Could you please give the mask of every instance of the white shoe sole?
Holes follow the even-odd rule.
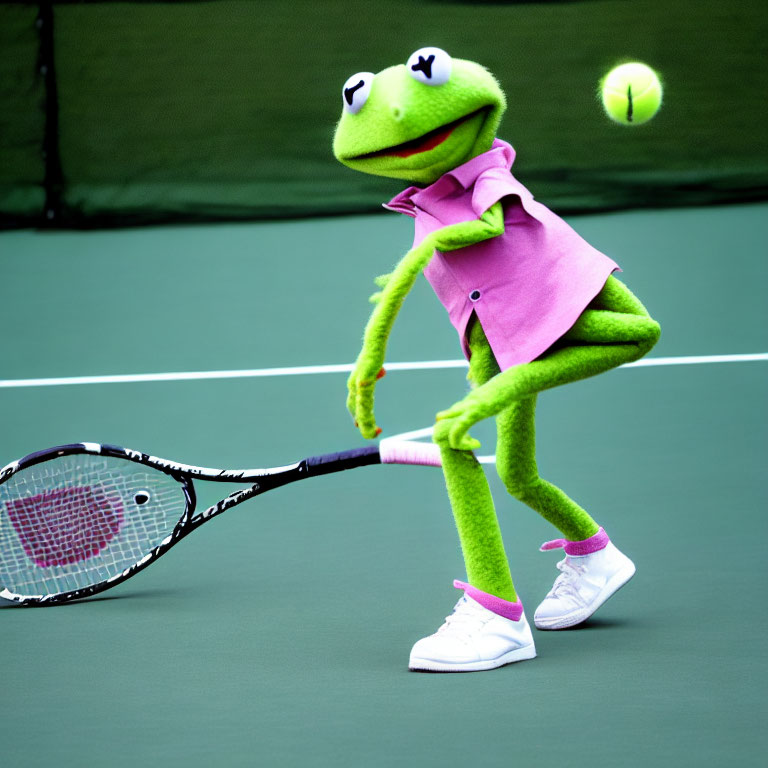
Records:
[[[434,660],[411,657],[409,664],[409,671],[438,672],[466,672],[490,670],[516,662],[536,658],[536,647],[532,644],[507,653],[494,659],[463,663],[447,662],[439,662]]]
[[[537,618],[534,614],[534,624],[538,629],[549,630],[566,629],[577,625],[585,621],[590,617],[614,594],[634,576],[636,569],[633,562],[629,562],[608,581],[593,603],[585,607],[564,615],[555,617]]]

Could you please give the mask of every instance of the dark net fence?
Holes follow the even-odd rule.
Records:
[[[174,221],[268,218],[373,211],[403,185],[353,172],[338,165],[330,152],[333,129],[341,108],[341,86],[350,74],[403,62],[418,47],[435,44],[457,57],[478,60],[498,75],[510,104],[499,134],[518,149],[517,174],[541,200],[562,212],[752,200],[768,198],[768,2],[705,0],[600,0],[565,2],[497,2],[296,0],[218,1],[204,2],[94,2],[0,3],[0,224],[4,226],[99,226]],[[600,75],[627,58],[647,61],[664,76],[665,104],[653,122],[633,129],[614,125],[605,118],[595,94]]]

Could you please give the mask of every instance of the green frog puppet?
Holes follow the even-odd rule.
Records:
[[[506,105],[504,94],[494,77],[478,63],[452,58],[443,50],[429,46],[413,53],[405,65],[352,75],[343,86],[343,112],[334,137],[334,154],[341,163],[361,172],[406,180],[412,184],[386,206],[415,218],[415,243],[390,274],[376,279],[381,291],[372,297],[375,306],[365,330],[363,346],[348,382],[348,407],[365,439],[379,435],[374,415],[374,387],[383,374],[387,340],[399,308],[422,271],[446,309],[468,360],[471,389],[464,398],[437,414],[433,438],[440,449],[446,484],[466,566],[467,582],[453,582],[464,594],[437,632],[418,641],[411,651],[409,669],[423,671],[483,671],[536,656],[532,633],[514,586],[486,476],[473,453],[480,445],[468,432],[476,422],[494,416],[497,424],[496,468],[509,493],[539,513],[563,535],[541,549],[565,549],[554,586],[535,611],[534,622],[538,629],[564,629],[582,623],[634,575],[635,567],[591,516],[560,489],[539,476],[535,456],[535,407],[539,391],[601,373],[644,356],[658,340],[660,329],[637,298],[612,274],[619,268],[537,200],[510,174],[515,150],[494,136]]]

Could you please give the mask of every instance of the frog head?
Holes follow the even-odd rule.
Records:
[[[430,184],[447,172],[490,149],[506,104],[503,92],[492,74],[479,64],[467,60],[453,59],[441,48],[427,47],[413,53],[406,64],[389,67],[378,73],[360,72],[349,78],[342,89],[343,112],[336,129],[333,147],[336,158],[346,166],[369,174],[404,179],[417,184]]]

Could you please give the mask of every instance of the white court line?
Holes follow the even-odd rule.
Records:
[[[353,364],[324,365],[234,370],[107,375],[43,378],[13,379],[0,380],[0,388],[48,387],[74,385],[159,382],[172,381],[208,380],[344,373],[352,372]],[[768,353],[747,354],[646,358],[620,367],[640,367],[759,361],[768,361]],[[466,360],[438,360],[434,361],[396,362],[385,363],[386,371],[427,370],[461,368],[469,367]]]

